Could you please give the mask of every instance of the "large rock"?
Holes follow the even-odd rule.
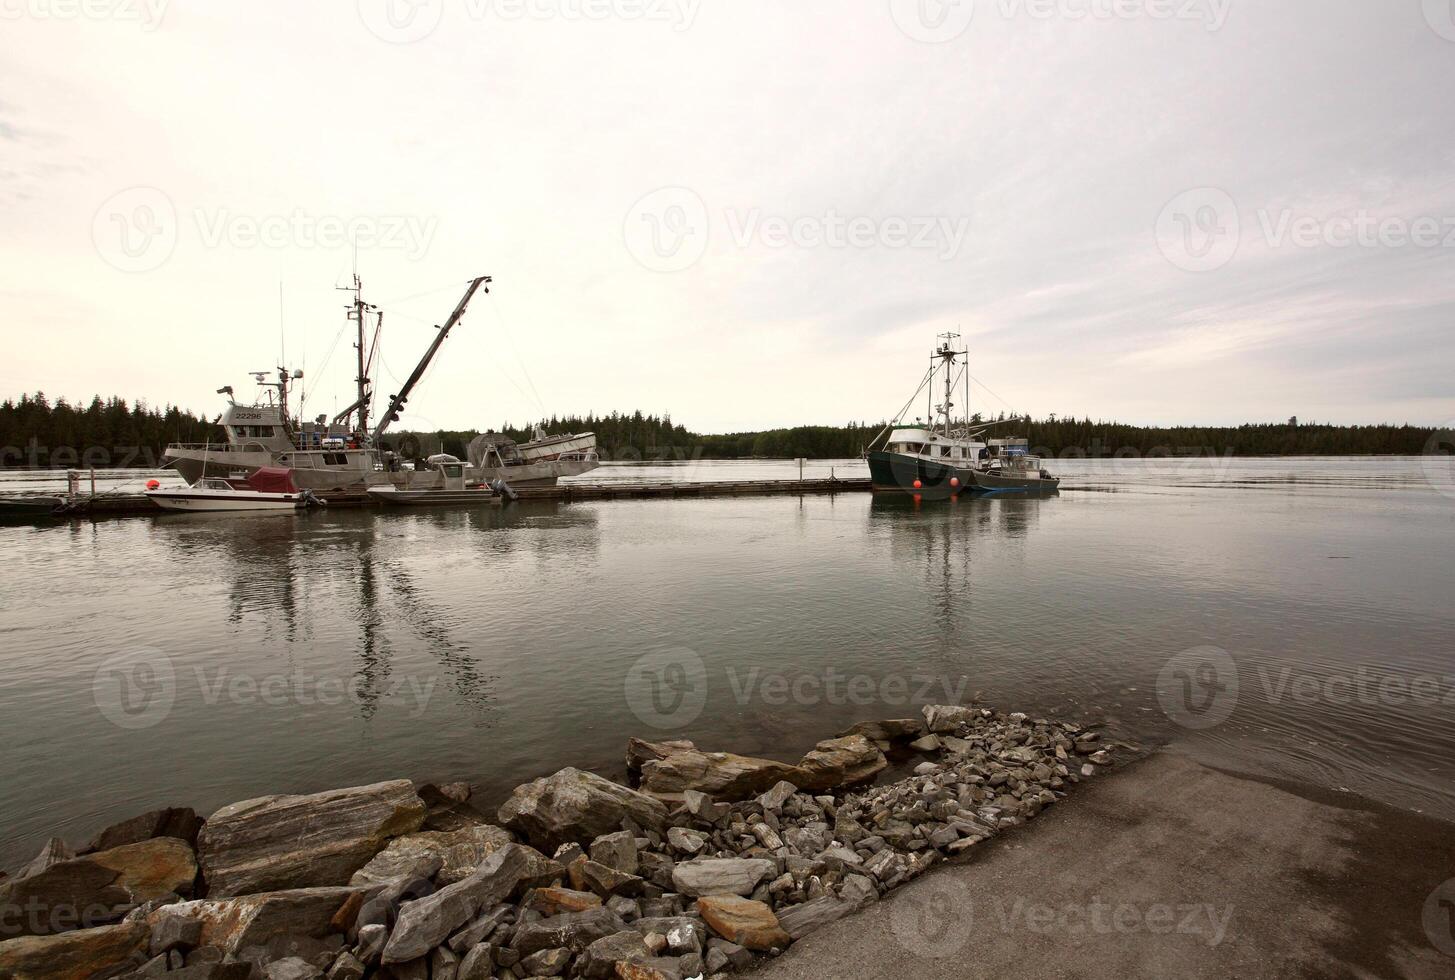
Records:
[[[577,953],[604,937],[625,931],[629,928],[623,920],[608,908],[602,907],[574,913],[567,913],[519,924],[510,941],[510,947],[522,957],[547,949],[565,948]]]
[[[809,775],[796,766],[772,760],[721,752],[703,752],[694,748],[672,752],[663,758],[644,763],[641,770],[641,787],[644,792],[675,802],[684,800],[686,791],[698,791],[719,800],[739,800],[762,793],[781,781],[787,781],[799,787],[805,786]]]
[[[393,838],[419,829],[427,810],[406,779],[306,795],[268,796],[229,805],[211,816],[199,835],[197,847],[211,898],[313,886],[343,885]]]
[[[720,937],[748,949],[764,951],[774,948],[786,948],[792,938],[785,932],[770,907],[763,903],[733,896],[718,895],[700,898],[696,904],[697,910],[709,927]]]
[[[799,766],[807,775],[807,781],[798,784],[802,789],[823,790],[869,781],[887,766],[887,760],[881,751],[862,734],[822,741],[800,761]]]
[[[253,946],[266,946],[274,937],[298,935],[320,938],[335,929],[334,916],[362,890],[354,887],[318,887],[250,895],[233,898],[200,900],[173,904],[155,910],[145,919],[151,926],[160,928],[165,919],[174,916],[201,922],[200,945],[218,947],[231,954]]]
[[[3,923],[11,935],[44,935],[117,922],[130,910],[145,903],[173,895],[191,894],[197,874],[197,863],[191,847],[179,838],[157,838],[50,864],[38,873],[0,883],[0,909],[23,910],[10,922]]]
[[[969,723],[972,719],[980,717],[980,709],[955,705],[925,705],[922,710],[929,732],[937,734],[953,733],[963,724]]]
[[[832,895],[827,895],[779,911],[776,916],[782,928],[795,941],[811,932],[848,914],[854,910],[852,905]]]
[[[394,838],[350,879],[351,884],[381,883],[409,874],[421,856],[439,857],[441,865],[434,879],[441,885],[451,884],[464,879],[474,872],[488,856],[513,840],[512,835],[502,827],[486,824],[466,824],[454,831],[425,831]]]
[[[695,750],[695,744],[689,740],[671,740],[655,743],[633,737],[628,740],[626,760],[629,773],[638,773],[646,762],[659,760],[677,752]]]
[[[144,922],[128,922],[116,925],[85,929],[48,936],[29,936],[0,942],[0,976],[8,980],[85,980],[116,975],[143,955],[151,931]]]
[[[892,742],[917,738],[924,733],[925,724],[921,719],[912,718],[908,719],[890,719],[862,722],[856,724],[840,734],[840,738],[855,735],[862,735],[873,741]]]
[[[623,931],[600,938],[591,943],[582,951],[575,967],[576,973],[587,980],[605,980],[616,977],[616,964],[635,962],[651,958],[653,954],[645,944],[640,933],[633,931]]]
[[[165,837],[181,839],[194,846],[203,821],[192,808],[160,808],[131,818],[112,825],[99,832],[86,847],[84,853],[104,850],[152,839]]]
[[[733,895],[744,896],[750,894],[759,883],[775,875],[778,868],[773,861],[762,859],[728,858],[703,858],[676,864],[672,873],[672,880],[677,891],[692,897],[711,895]]]
[[[668,816],[665,806],[651,797],[592,773],[568,767],[554,774],[517,787],[499,811],[499,822],[525,836],[535,845],[549,851],[567,842],[588,844],[597,837],[621,829],[623,819],[630,818],[643,828],[662,829]]]
[[[426,897],[404,904],[383,954],[383,962],[389,964],[409,962],[424,956],[482,911],[502,901],[514,892],[529,869],[528,848],[511,843],[495,851],[468,877]]]

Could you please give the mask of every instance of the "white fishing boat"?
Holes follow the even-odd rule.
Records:
[[[225,512],[262,511],[293,512],[324,503],[308,489],[300,490],[292,484],[288,471],[275,468],[263,468],[242,479],[205,478],[192,486],[177,488],[149,487],[144,493],[154,504],[165,510],[199,512]]]
[[[269,380],[271,372],[252,372],[262,392],[254,404],[238,403],[230,385],[217,390],[229,399],[220,420],[226,444],[170,444],[163,453],[162,464],[175,469],[190,485],[212,477],[228,478],[266,467],[290,468],[299,487],[319,492],[334,491],[356,492],[372,486],[394,486],[404,489],[426,489],[439,486],[436,471],[408,469],[405,459],[419,452],[404,447],[415,437],[405,436],[398,454],[386,448],[381,437],[399,417],[410,395],[477,291],[488,292],[489,276],[472,280],[449,318],[440,327],[421,360],[371,428],[370,418],[383,313],[363,299],[362,284],[355,276],[349,318],[357,330],[357,395],[354,402],[330,419],[326,414],[309,421],[298,420],[290,410],[290,389],[303,379],[303,372],[277,368],[277,381]],[[518,486],[554,485],[560,477],[587,472],[599,465],[593,434],[541,436],[526,443],[503,445],[493,456],[483,449],[471,462],[471,477],[483,483],[501,477]]]

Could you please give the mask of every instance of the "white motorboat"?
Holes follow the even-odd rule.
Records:
[[[150,487],[144,493],[155,504],[165,510],[197,512],[224,512],[261,511],[292,512],[324,504],[311,491],[294,487],[288,470],[274,468],[263,468],[242,479],[204,478],[191,487],[170,488]]]

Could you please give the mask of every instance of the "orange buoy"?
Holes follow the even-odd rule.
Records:
[[[922,489],[922,481],[916,478],[913,482],[913,487],[916,489]]]
[[[154,479],[147,480],[146,486],[148,490],[155,490],[159,488],[160,484],[158,480]]]
[[[952,477],[950,480],[950,485],[953,487],[959,487],[959,481],[957,477]]]

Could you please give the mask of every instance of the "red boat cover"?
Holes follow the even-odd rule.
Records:
[[[291,479],[291,469],[283,467],[262,467],[250,474],[247,479],[248,485],[254,490],[260,492],[287,493],[296,493],[297,489]]]

